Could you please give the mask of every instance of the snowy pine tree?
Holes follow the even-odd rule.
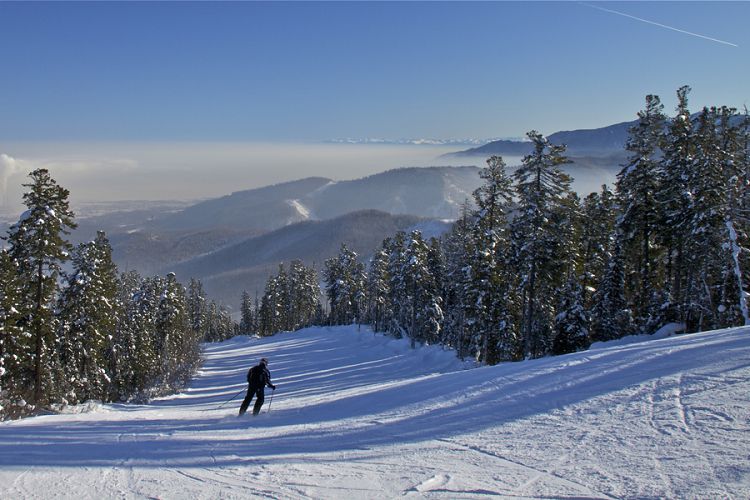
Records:
[[[191,329],[198,334],[200,338],[205,338],[207,334],[206,307],[206,296],[201,281],[191,277],[187,291],[188,312]]]
[[[114,401],[123,401],[143,387],[138,387],[137,376],[137,360],[140,352],[149,348],[139,342],[140,332],[137,322],[137,318],[140,312],[136,299],[143,282],[141,276],[134,270],[121,275],[118,281],[118,303],[121,305],[111,349],[109,374],[112,381],[110,399]]]
[[[584,350],[590,346],[589,329],[589,316],[583,304],[583,289],[575,278],[571,276],[562,291],[560,302],[555,320],[555,335],[552,350],[553,354],[564,354]]]
[[[625,294],[625,276],[623,256],[619,238],[617,238],[608,265],[604,278],[599,289],[594,296],[595,304],[591,316],[591,341],[605,341],[617,339],[633,333],[635,328],[633,322],[632,313],[628,306]]]
[[[15,417],[23,411],[23,389],[24,385],[22,376],[23,360],[29,353],[26,340],[28,334],[23,328],[22,285],[15,261],[10,256],[6,250],[0,248],[0,421],[4,416]]]
[[[386,240],[384,249],[388,255],[387,274],[389,278],[388,288],[389,292],[388,301],[392,306],[391,316],[388,327],[388,332],[397,338],[407,337],[411,316],[408,283],[403,272],[406,266],[406,234],[402,231],[398,231],[394,237]]]
[[[684,86],[677,90],[678,103],[676,116],[672,120],[663,143],[662,176],[657,199],[663,210],[661,223],[660,240],[666,251],[666,272],[667,290],[673,301],[674,318],[680,322],[684,322],[686,318],[685,304],[686,300],[685,296],[686,274],[688,270],[685,243],[690,208],[693,203],[688,182],[695,152],[694,128],[688,107],[687,95],[690,91],[690,87]]]
[[[417,342],[422,343],[436,342],[439,336],[443,317],[441,305],[442,300],[439,294],[439,286],[431,272],[430,265],[430,250],[423,238],[420,231],[414,230],[406,242],[403,265],[400,271],[404,283],[405,295],[405,300],[401,308],[401,320],[414,348]]]
[[[23,186],[31,189],[22,196],[27,209],[16,224],[10,228],[7,240],[10,246],[9,253],[16,262],[19,275],[23,285],[21,291],[21,305],[26,315],[23,328],[31,334],[23,339],[25,354],[19,371],[18,388],[23,389],[27,398],[35,404],[45,404],[49,402],[53,381],[51,377],[56,371],[57,354],[55,350],[57,326],[54,309],[58,291],[58,279],[63,263],[68,260],[72,245],[64,238],[75,225],[68,201],[69,192],[54,181],[46,169],[37,169],[29,174],[31,181]]]
[[[472,282],[471,274],[474,251],[472,235],[472,229],[474,222],[469,213],[468,203],[464,203],[461,216],[453,225],[443,241],[443,249],[445,260],[444,294],[443,296],[445,313],[443,342],[447,346],[454,348],[461,359],[469,355],[472,336],[469,322],[472,318],[470,293]]]
[[[581,207],[580,252],[581,269],[580,280],[582,288],[582,304],[587,311],[593,307],[593,296],[603,279],[612,250],[616,208],[614,194],[604,185],[599,193],[592,193],[585,198]]]
[[[725,142],[726,160],[726,168],[729,173],[729,205],[726,222],[727,236],[726,244],[731,252],[732,264],[731,272],[725,278],[726,287],[721,300],[721,304],[735,304],[740,313],[744,325],[750,325],[750,313],[748,312],[746,275],[745,271],[750,263],[750,202],[750,114],[746,107],[744,114],[736,127],[736,132],[728,136]],[[727,130],[726,124],[723,128]]]
[[[320,319],[320,290],[317,273],[313,268],[307,268],[300,260],[293,260],[287,272],[282,262],[279,267],[277,275],[270,277],[266,284],[260,307],[257,313],[258,331],[260,335],[270,335],[282,331],[294,331],[313,324]]]
[[[321,294],[317,272],[312,268],[308,268],[299,260],[293,260],[290,265],[289,274],[289,297],[287,329],[292,330],[297,330],[313,324],[318,310],[319,298]]]
[[[341,249],[337,257],[326,260],[323,274],[326,292],[330,308],[330,324],[349,324],[363,320],[364,316],[366,303],[365,290],[366,277],[364,265],[357,260],[357,254],[349,249],[346,245],[342,244]]]
[[[120,310],[118,299],[118,278],[116,268],[112,260],[110,243],[101,230],[94,241],[79,245],[73,253],[72,262],[73,271],[67,276],[67,284],[61,295],[60,304],[61,344],[62,350],[60,354],[68,393],[65,398],[72,402],[79,402],[91,399],[106,400],[110,392],[109,357]]]
[[[369,268],[367,273],[366,294],[368,300],[367,309],[367,319],[373,327],[374,331],[384,331],[387,324],[392,315],[392,306],[389,300],[389,284],[390,278],[388,272],[388,256],[386,250],[389,240],[385,240],[381,248],[375,252],[370,261]]]
[[[251,335],[255,333],[255,317],[253,309],[253,303],[248,292],[247,291],[243,291],[240,308],[241,319],[239,325],[239,331],[241,335]]]
[[[617,222],[617,227],[620,234],[626,275],[626,296],[631,298],[636,319],[639,326],[646,328],[653,326],[659,305],[654,302],[654,294],[663,282],[665,273],[663,264],[666,250],[659,242],[665,219],[659,194],[662,190],[664,174],[661,163],[661,147],[664,141],[666,122],[659,96],[647,95],[646,100],[646,109],[638,113],[638,123],[630,129],[626,148],[630,153],[628,161],[619,174],[616,189],[621,212]]]
[[[155,329],[157,352],[159,359],[159,373],[163,387],[170,389],[185,384],[200,360],[199,343],[200,339],[190,326],[187,304],[186,290],[176,279],[174,273],[169,273],[166,278],[158,280],[159,288],[159,295],[157,305]]]
[[[520,346],[518,330],[518,300],[514,290],[516,280],[508,265],[511,253],[508,231],[508,216],[510,212],[513,193],[511,178],[506,174],[504,161],[498,155],[487,159],[487,166],[479,173],[484,182],[473,194],[477,209],[471,231],[471,254],[468,259],[468,281],[466,291],[467,311],[472,341],[470,345],[477,358],[484,363],[494,364],[500,361],[516,359],[520,356]]]
[[[515,249],[513,259],[520,276],[521,309],[522,313],[520,329],[523,345],[524,357],[537,357],[547,354],[551,348],[554,325],[554,312],[557,305],[552,299],[565,280],[565,267],[568,262],[564,255],[569,249],[564,247],[565,236],[559,233],[560,227],[558,222],[565,209],[565,200],[570,190],[570,177],[560,170],[560,166],[568,162],[564,154],[565,146],[551,144],[539,133],[532,131],[527,134],[534,145],[533,153],[523,158],[522,166],[515,172],[516,188],[518,199],[518,214],[512,224],[512,236]]]

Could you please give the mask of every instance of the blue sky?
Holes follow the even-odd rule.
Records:
[[[521,136],[532,127],[548,134],[561,129],[592,128],[634,118],[648,92],[660,94],[671,112],[674,91],[683,84],[692,85],[691,108],[714,104],[741,106],[750,101],[750,2],[606,2],[593,5],[738,45],[733,46],[651,24],[575,2],[381,3],[350,2],[116,3],[0,3],[0,141],[317,141],[340,137],[476,137]]]

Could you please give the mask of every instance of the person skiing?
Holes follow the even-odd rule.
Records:
[[[264,400],[265,385],[275,390],[276,386],[271,383],[271,376],[267,366],[269,361],[265,358],[261,358],[259,364],[249,369],[247,376],[248,386],[246,397],[244,399],[239,410],[239,416],[244,415],[248,407],[254,396],[257,398],[253,409],[253,416],[258,415],[263,404]]]

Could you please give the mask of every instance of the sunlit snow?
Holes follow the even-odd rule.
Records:
[[[750,490],[750,329],[744,328],[602,347],[594,351],[475,369],[438,347],[410,349],[408,340],[397,340],[354,327],[309,329],[262,339],[239,338],[205,346],[205,363],[187,391],[146,405],[89,404],[67,409],[65,413],[0,424],[0,498],[396,498],[401,496],[423,498],[749,498]],[[268,356],[276,392],[268,391],[262,414],[237,418],[247,367]]]

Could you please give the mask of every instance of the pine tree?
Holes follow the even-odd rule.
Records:
[[[317,272],[313,268],[308,268],[299,260],[293,260],[290,265],[289,274],[289,313],[288,330],[296,330],[309,326],[314,322],[321,292],[318,282]]]
[[[600,288],[595,295],[595,306],[591,315],[591,341],[606,341],[620,338],[633,333],[635,328],[633,322],[632,313],[628,306],[625,296],[625,280],[623,256],[619,238],[617,238],[605,275]]]
[[[470,347],[481,362],[492,364],[505,360],[517,359],[519,355],[519,340],[517,328],[518,301],[513,291],[515,281],[513,273],[509,272],[510,245],[508,239],[508,220],[513,194],[512,181],[505,171],[505,164],[501,157],[493,156],[487,160],[487,166],[479,173],[484,182],[473,194],[477,208],[471,233],[471,255],[469,259],[469,281],[466,291],[468,322],[471,326],[472,339]]]
[[[744,271],[750,263],[749,239],[750,233],[750,115],[745,107],[745,112],[732,134],[725,134],[724,149],[726,153],[724,160],[729,177],[729,204],[726,223],[727,246],[731,253],[731,268],[724,280],[725,286],[722,293],[721,305],[727,309],[736,308],[739,312],[742,324],[750,325],[750,314],[747,302],[747,288]],[[728,118],[722,129],[729,130]]]
[[[687,180],[691,202],[686,211],[685,258],[686,265],[684,293],[684,317],[687,331],[699,331],[743,324],[742,304],[732,300],[740,295],[740,280],[736,279],[738,269],[734,255],[736,236],[733,212],[736,180],[739,173],[735,165],[742,162],[741,141],[742,130],[730,122],[737,112],[733,108],[704,108],[697,120],[697,127],[694,133],[694,147],[693,164]]]
[[[387,246],[385,250],[388,256],[387,273],[390,279],[388,286],[389,293],[388,301],[392,306],[392,312],[388,327],[388,332],[397,338],[407,337],[411,316],[409,305],[408,283],[403,272],[406,265],[406,234],[402,231],[398,231],[394,237],[387,240]]]
[[[686,207],[684,216],[685,224],[684,244],[686,249],[684,260],[686,267],[684,275],[684,303],[682,309],[687,331],[696,331],[713,328],[716,323],[716,308],[713,304],[715,293],[713,289],[722,284],[715,282],[722,263],[715,261],[721,254],[720,248],[723,241],[724,227],[728,205],[726,199],[728,191],[723,169],[720,159],[719,142],[716,128],[718,117],[715,109],[704,108],[697,120],[697,126],[693,136],[692,168],[687,172],[686,184],[688,189],[690,203]]]
[[[119,314],[117,270],[112,260],[111,247],[104,232],[99,231],[95,240],[78,246],[73,254],[72,263],[73,271],[67,278],[67,285],[61,296],[60,305],[62,358],[63,368],[70,390],[69,397],[78,402],[94,399],[106,400],[110,391],[109,356]]]
[[[133,297],[133,311],[129,319],[131,323],[130,327],[135,333],[135,343],[137,347],[133,361],[134,383],[134,390],[138,392],[144,391],[155,384],[157,378],[161,372],[159,353],[161,347],[158,342],[156,326],[158,309],[161,292],[161,279],[157,277],[151,277],[143,280],[139,289]]]
[[[234,322],[228,309],[222,305],[218,304],[214,301],[210,301],[206,309],[206,332],[205,340],[211,342],[220,342],[233,337],[236,333],[239,327]]]
[[[342,244],[338,257],[326,260],[323,275],[330,308],[330,324],[348,324],[361,321],[364,315],[366,302],[365,291],[366,275],[364,265],[357,260],[357,254],[349,249],[346,245]]]
[[[206,296],[204,291],[202,281],[192,278],[191,279],[188,286],[187,293],[188,310],[190,325],[193,331],[197,333],[200,338],[205,338],[207,334],[206,309]]]
[[[130,271],[121,275],[118,281],[118,303],[121,305],[111,349],[110,364],[110,377],[112,381],[110,399],[114,401],[124,401],[139,390],[136,379],[137,362],[139,350],[147,348],[137,342],[139,331],[136,318],[140,312],[136,298],[144,280],[136,271]]]
[[[429,239],[427,254],[427,268],[428,278],[424,294],[426,298],[421,315],[427,344],[441,343],[443,339],[444,312],[445,280],[445,261],[440,240],[433,237]]]
[[[24,340],[25,333],[22,326],[24,317],[21,298],[22,286],[16,264],[5,249],[0,249],[0,421],[4,415],[15,416],[19,409],[21,394],[19,387],[23,387],[22,368],[22,361],[27,353]]]
[[[22,196],[27,210],[9,232],[10,255],[17,262],[19,275],[23,284],[21,292],[22,307],[27,314],[24,327],[31,335],[25,342],[29,356],[24,358],[23,379],[18,381],[24,386],[34,404],[44,404],[48,402],[52,384],[51,375],[55,373],[56,354],[54,350],[56,342],[55,333],[57,329],[54,306],[58,291],[58,278],[63,263],[68,260],[72,247],[65,237],[76,226],[68,201],[69,192],[54,181],[46,169],[37,169],[29,174],[31,182],[23,185],[31,189]]]
[[[658,96],[648,95],[646,99],[646,109],[638,113],[638,123],[630,129],[626,149],[630,154],[628,161],[619,174],[616,189],[621,212],[617,222],[618,231],[622,236],[621,240],[626,271],[626,295],[634,303],[634,311],[638,325],[644,328],[654,325],[659,305],[654,302],[655,293],[663,281],[665,272],[662,265],[666,251],[659,240],[664,228],[665,218],[662,201],[659,197],[662,190],[664,174],[661,163],[661,147],[664,142],[666,119],[663,113],[663,107]]]
[[[553,354],[559,355],[584,350],[590,346],[589,331],[589,317],[583,305],[583,290],[577,280],[571,276],[562,291],[560,304],[555,320],[555,336],[552,349]]]
[[[444,305],[445,313],[443,342],[447,346],[455,349],[459,358],[463,359],[470,354],[470,342],[472,335],[469,321],[472,316],[471,311],[470,289],[473,282],[471,277],[472,261],[474,254],[474,249],[472,235],[472,229],[474,222],[470,215],[468,203],[463,203],[461,217],[454,223],[450,230],[444,238],[443,244],[445,259],[444,298]]]
[[[687,95],[690,91],[690,87],[684,86],[677,90],[678,103],[676,116],[672,119],[662,147],[663,155],[663,174],[657,199],[663,210],[660,235],[661,244],[665,247],[667,259],[666,274],[667,290],[674,303],[674,318],[684,323],[686,317],[685,305],[686,301],[685,294],[686,274],[688,270],[685,249],[685,238],[690,209],[693,203],[688,182],[695,152],[694,129],[689,110]]]
[[[159,280],[160,290],[156,315],[155,331],[160,373],[164,387],[171,388],[186,382],[199,361],[199,339],[190,327],[185,288],[177,282],[175,274],[170,272],[165,279]]]
[[[279,267],[278,273],[267,281],[258,314],[258,333],[263,336],[272,335],[281,331],[291,331],[296,329],[299,320],[295,316],[295,307],[292,303],[292,295],[300,292],[293,290],[298,286],[305,286],[292,284],[292,274],[286,271],[283,262]]]
[[[247,291],[243,291],[240,308],[241,318],[239,326],[240,335],[251,335],[255,333],[254,328],[255,318],[254,318],[252,302],[249,294]]]
[[[367,277],[367,288],[366,295],[368,299],[367,312],[367,319],[372,325],[374,331],[384,331],[387,324],[392,315],[391,305],[389,301],[389,284],[390,278],[388,274],[388,256],[385,249],[388,247],[388,240],[385,240],[381,248],[375,252],[370,261]]]
[[[269,335],[281,331],[294,331],[320,321],[320,307],[319,298],[321,293],[317,273],[314,268],[307,268],[300,260],[293,260],[287,272],[282,264],[277,275],[270,277],[257,316],[260,323],[259,330],[262,335]],[[249,309],[249,296],[246,304]]]
[[[590,310],[593,306],[593,296],[603,279],[612,250],[615,219],[615,196],[604,184],[600,193],[592,193],[585,198],[582,205],[580,246],[581,250],[581,271],[580,280],[582,288],[582,295],[581,300],[585,310]]]
[[[405,285],[406,301],[402,306],[402,324],[407,325],[406,331],[411,340],[412,348],[418,343],[426,343],[435,342],[439,336],[443,317],[441,305],[442,300],[439,294],[439,286],[430,270],[430,250],[423,238],[420,231],[415,230],[410,235],[406,243],[404,265],[400,271]],[[439,260],[439,255],[434,257]]]
[[[520,275],[521,308],[522,314],[520,329],[523,342],[524,357],[536,357],[544,355],[551,349],[556,304],[550,301],[565,280],[565,272],[564,241],[559,233],[559,220],[565,205],[564,201],[570,191],[571,178],[561,170],[559,166],[569,162],[564,155],[565,146],[551,144],[540,134],[532,130],[527,135],[534,144],[534,151],[522,159],[522,166],[515,172],[516,188],[518,199],[518,215],[512,223],[512,234],[515,247],[514,256],[515,265]]]
[[[258,321],[259,325],[258,330],[259,335],[264,336],[268,336],[281,331],[281,324],[280,319],[282,306],[279,301],[280,296],[277,276],[272,276],[267,280],[263,296],[262,295],[258,316]]]

